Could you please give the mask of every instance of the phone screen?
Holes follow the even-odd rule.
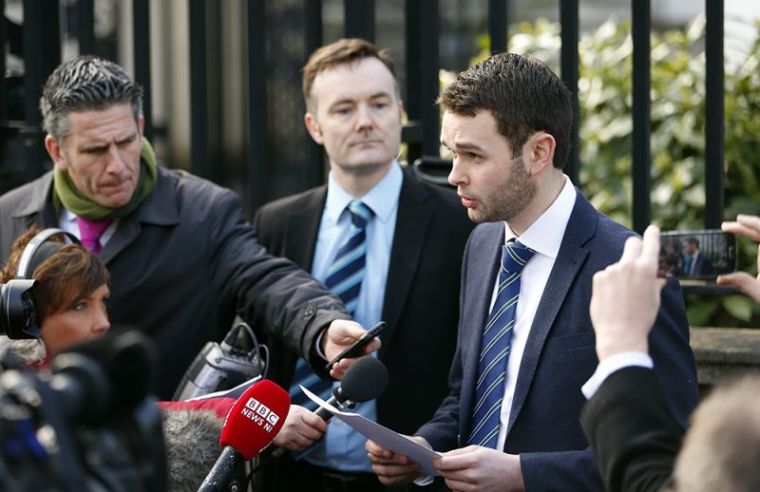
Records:
[[[712,281],[719,275],[736,271],[736,241],[733,235],[717,230],[691,230],[689,231],[668,231],[661,234],[658,275],[662,277],[674,277],[680,279],[697,279]]]

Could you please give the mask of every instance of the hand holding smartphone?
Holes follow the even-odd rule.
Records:
[[[362,354],[366,346],[377,336],[382,332],[386,325],[385,321],[381,321],[368,330],[349,347],[347,348],[335,357],[325,366],[325,370],[329,372],[334,364],[345,358],[352,358]]]
[[[690,231],[669,231],[661,233],[659,262],[658,267],[658,276],[670,278],[714,281],[718,275],[734,272],[737,268],[735,236],[718,230],[692,230]]]

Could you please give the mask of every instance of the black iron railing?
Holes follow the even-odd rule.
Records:
[[[74,10],[77,20],[75,33],[61,33],[58,3],[51,0],[24,0],[23,46],[24,72],[24,121],[15,121],[8,117],[9,89],[6,79],[0,77],[0,149],[5,149],[11,139],[21,139],[24,150],[24,165],[7,162],[8,151],[0,155],[0,176],[8,176],[15,169],[16,181],[30,179],[44,172],[47,159],[43,146],[38,102],[43,81],[60,61],[63,34],[77,37],[81,53],[91,52],[95,47],[93,0],[77,0]],[[439,62],[440,20],[438,0],[405,0],[405,102],[409,120],[402,133],[410,163],[421,156],[436,156],[438,152],[439,112],[434,102],[439,90]],[[267,89],[267,1],[251,0],[247,2],[248,122],[248,142],[244,185],[250,210],[275,197],[270,194],[273,173],[269,172],[268,122]],[[705,227],[718,227],[723,217],[724,88],[723,32],[724,0],[705,0],[706,20],[706,90]],[[633,49],[633,229],[640,231],[650,222],[650,52],[651,12],[649,0],[631,1]],[[188,0],[190,78],[189,84],[191,124],[190,167],[193,172],[212,179],[222,179],[209,163],[208,84],[206,9],[218,7],[217,3],[204,0]],[[576,114],[571,142],[571,152],[566,171],[574,182],[578,183],[578,90],[579,0],[558,0],[561,29],[560,75],[572,92]],[[133,0],[134,60],[135,79],[146,88],[145,107],[146,135],[154,134],[151,93],[150,0]],[[376,9],[383,8],[384,3],[371,0],[344,0],[344,34],[373,40],[376,34]],[[304,54],[310,53],[323,43],[323,0],[302,0]],[[491,38],[491,52],[503,51],[507,46],[508,0],[488,0],[487,30]],[[320,185],[324,180],[323,153],[314,143],[303,141],[306,147],[303,185]],[[0,42],[4,45],[10,40],[6,22],[0,26]],[[0,191],[7,189],[12,180],[5,180]],[[0,61],[0,73],[4,73],[5,62]]]

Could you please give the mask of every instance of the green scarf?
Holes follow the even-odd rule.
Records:
[[[54,168],[54,192],[53,197],[56,214],[63,206],[78,216],[90,219],[116,219],[124,217],[132,213],[153,190],[157,182],[157,167],[155,154],[148,140],[143,137],[140,164],[140,172],[138,184],[129,202],[121,208],[109,208],[98,204],[81,194],[72,183],[68,174],[57,167]]]

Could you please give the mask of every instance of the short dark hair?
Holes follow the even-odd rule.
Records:
[[[543,131],[553,136],[556,142],[553,165],[562,170],[569,154],[570,134],[573,118],[570,92],[561,80],[542,62],[513,53],[503,53],[492,56],[486,60],[458,74],[456,81],[446,87],[438,98],[438,103],[446,110],[456,114],[474,116],[480,110],[489,110],[497,122],[498,130],[509,141],[514,157],[518,156],[523,145],[534,132]]]
[[[396,73],[394,64],[387,49],[381,49],[372,43],[363,39],[355,38],[343,38],[318,49],[311,55],[303,69],[302,86],[303,95],[308,109],[312,110],[311,91],[315,79],[318,74],[325,70],[341,65],[354,63],[366,58],[376,58],[386,66],[396,81]]]
[[[40,107],[46,131],[59,141],[68,135],[68,113],[74,111],[103,110],[117,104],[127,103],[131,104],[136,121],[142,114],[143,94],[142,88],[127,75],[123,68],[112,62],[89,55],[84,55],[63,63],[56,68],[46,81],[40,101]]]
[[[685,239],[685,241],[689,244],[694,246],[697,248],[699,248],[700,244],[698,239],[694,236],[690,236]]]

